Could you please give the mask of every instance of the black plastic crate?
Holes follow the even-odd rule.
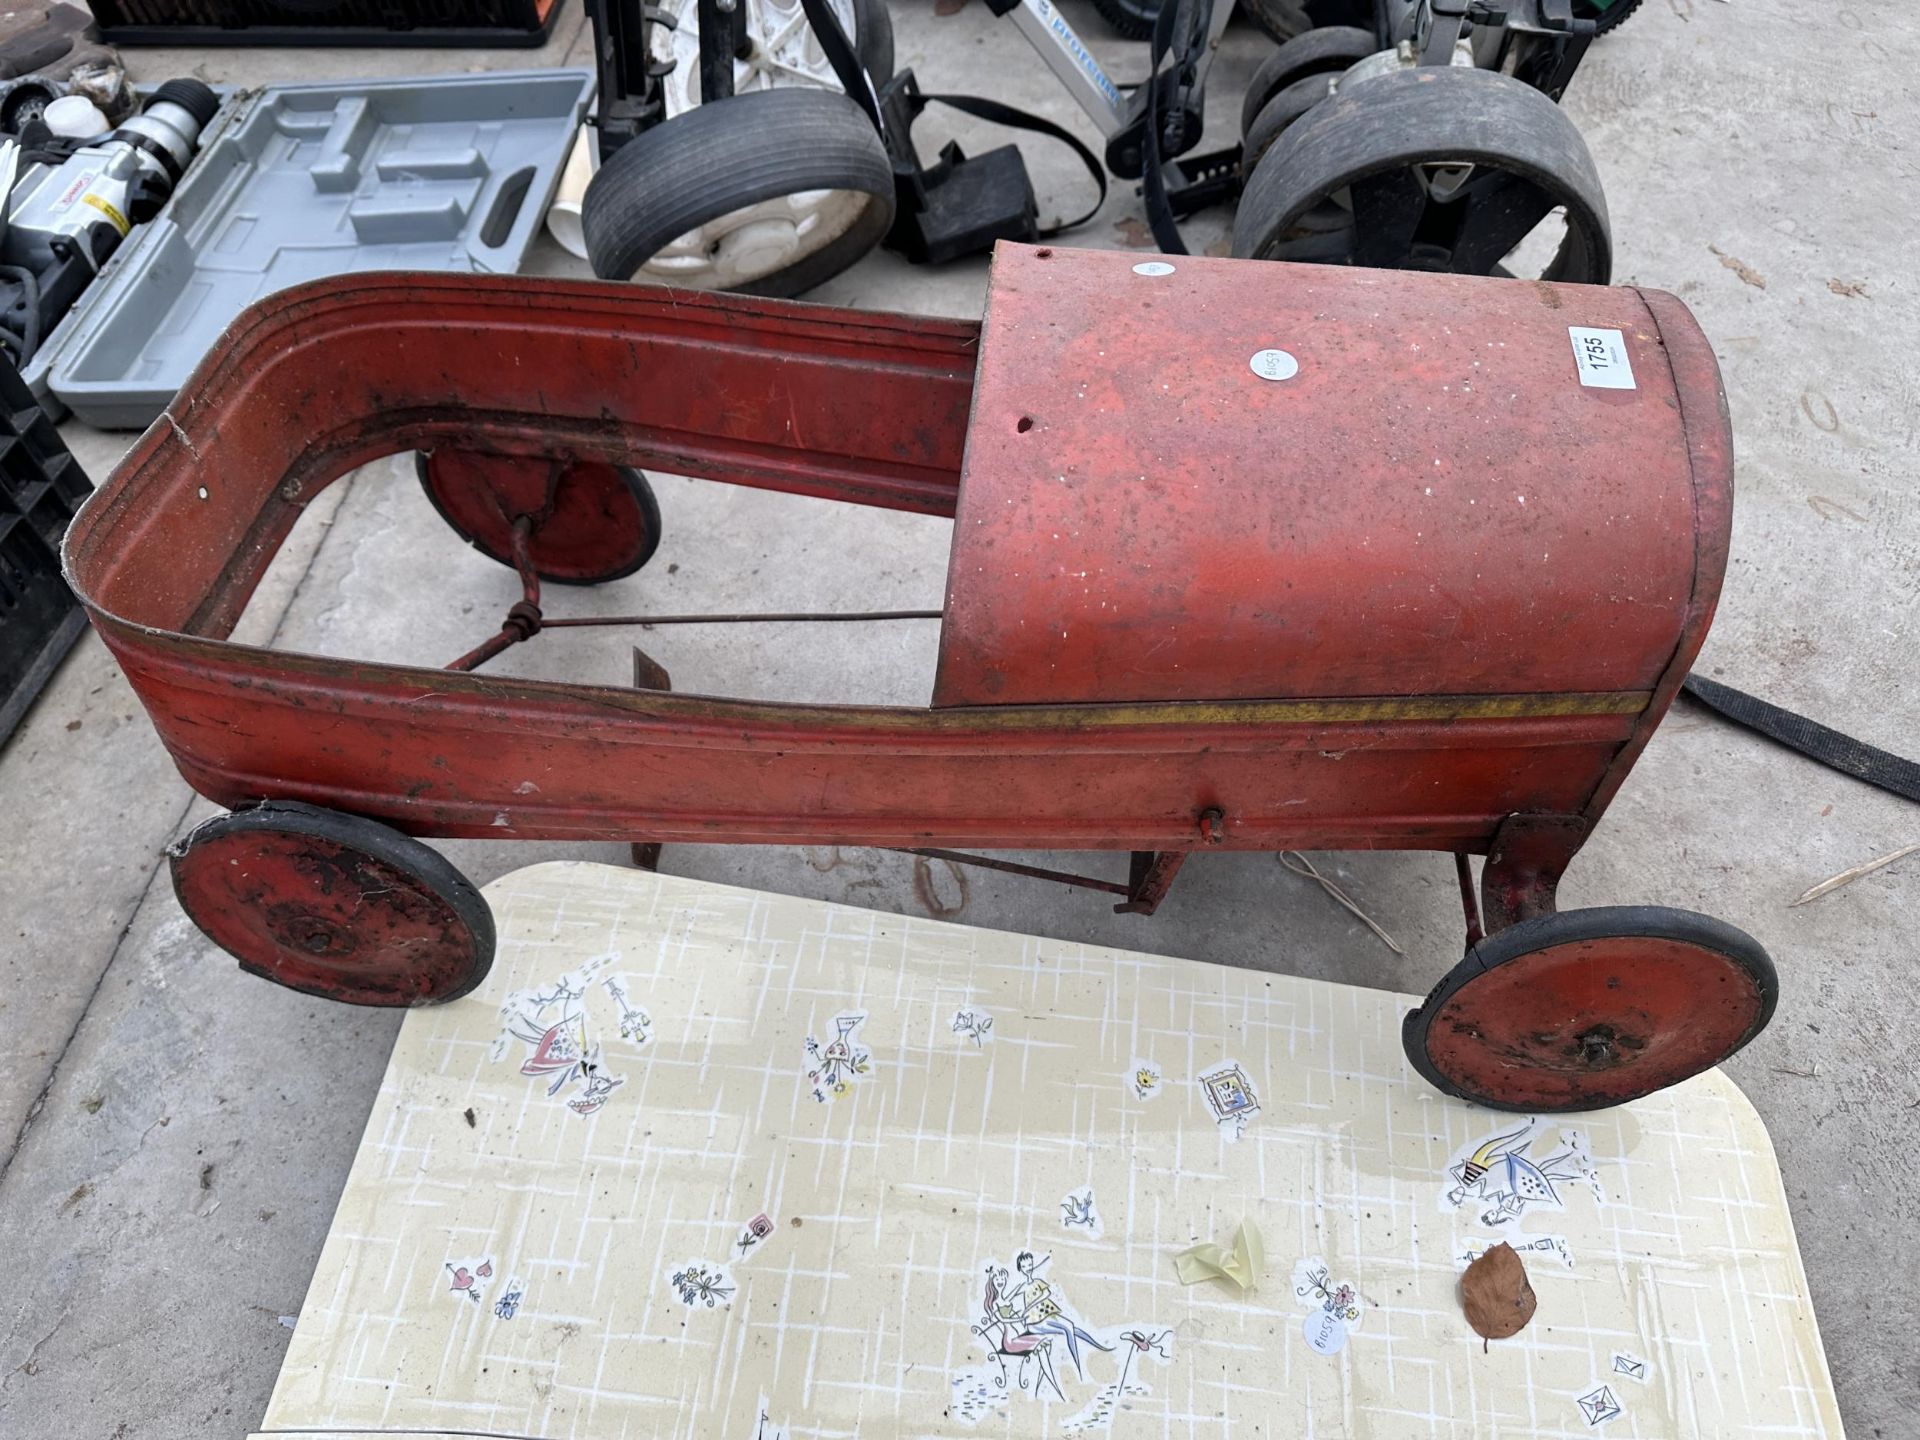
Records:
[[[230,46],[533,47],[545,42],[564,0],[91,0],[92,11],[108,43],[121,45]]]
[[[0,360],[0,744],[9,737],[58,664],[87,625],[85,615],[62,576],[59,549],[66,527],[93,487],[16,371]]]

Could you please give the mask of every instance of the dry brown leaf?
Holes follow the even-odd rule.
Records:
[[[957,13],[964,8],[966,0],[935,0],[934,13],[936,17],[947,17]]]
[[[1114,229],[1120,244],[1126,247],[1138,249],[1151,247],[1154,243],[1153,237],[1149,228],[1143,220],[1133,217],[1126,217],[1114,222]]]
[[[1753,287],[1763,289],[1767,288],[1765,279],[1752,267],[1736,257],[1726,254],[1710,244],[1709,249],[1718,258],[1723,266],[1735,272],[1743,282]]]
[[[1493,1246],[1471,1263],[1460,1279],[1460,1298],[1467,1318],[1474,1331],[1487,1339],[1511,1337],[1527,1325],[1535,1314],[1537,1300],[1519,1256],[1504,1242]]]
[[[1832,278],[1827,283],[1829,290],[1839,296],[1854,298],[1868,298],[1865,282],[1845,281],[1838,278]]]

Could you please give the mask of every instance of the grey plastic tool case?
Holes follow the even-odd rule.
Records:
[[[594,89],[591,70],[546,70],[345,83],[274,86],[229,97],[173,197],[154,221],[136,230],[26,368],[29,383],[100,428],[141,428],[158,416],[233,319],[255,300],[309,279],[351,272],[397,269],[508,273],[517,270],[541,223]]]

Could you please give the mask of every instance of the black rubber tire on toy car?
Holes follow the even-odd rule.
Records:
[[[1244,95],[1240,123],[1241,136],[1247,136],[1262,109],[1284,89],[1307,76],[1338,73],[1382,48],[1373,32],[1355,27],[1329,26],[1307,31],[1283,43],[1256,71]]]
[[[1416,1071],[1446,1094],[1495,1109],[1538,1114],[1601,1109],[1642,1098],[1726,1061],[1766,1028],[1776,1008],[1780,984],[1773,961],[1754,938],[1709,915],[1657,906],[1618,906],[1551,913],[1520,922],[1479,941],[1402,1023],[1403,1048]]]
[[[876,246],[889,231],[895,214],[894,177],[884,146],[865,112],[846,95],[821,89],[796,87],[739,95],[703,105],[649,129],[622,145],[593,177],[582,200],[582,233],[594,274],[604,279],[638,279],[647,261],[684,236],[753,206],[809,191],[846,191],[866,198],[851,223],[790,262],[723,285],[735,292],[783,298],[797,295],[839,274]]]
[[[406,1007],[445,1003],[468,993],[483,981],[495,956],[496,934],[490,909],[477,887],[438,852],[378,821],[294,801],[270,801],[212,818],[169,848],[170,873],[177,898],[188,918],[248,971],[301,993],[363,1006]]]

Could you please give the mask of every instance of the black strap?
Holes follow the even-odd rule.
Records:
[[[1165,183],[1161,157],[1161,127],[1178,77],[1193,70],[1202,59],[1211,29],[1212,3],[1201,5],[1194,16],[1186,49],[1172,54],[1174,26],[1182,8],[1179,0],[1163,0],[1155,19],[1151,43],[1142,181],[1143,202],[1150,229],[1163,254],[1189,255],[1179,231]],[[1171,55],[1171,63],[1162,64]]]
[[[978,97],[954,94],[922,94],[918,98],[921,103],[915,110],[915,118],[927,103],[936,102],[989,122],[1040,134],[1059,141],[1071,148],[1096,183],[1099,198],[1083,214],[1039,231],[1039,238],[1049,239],[1085,224],[1097,214],[1107,198],[1108,184],[1105,168],[1097,156],[1076,136],[1051,121],[1000,102]]]
[[[1098,213],[1107,196],[1107,177],[1101,161],[1080,140],[1053,122],[998,102],[970,96],[943,94],[921,94],[913,112],[916,119],[929,102],[938,102],[990,122],[1035,132],[1061,141],[1072,149],[1095,180],[1100,194],[1093,207],[1077,218],[1040,231],[1039,238],[1051,238],[1086,223]],[[887,133],[883,113],[870,78],[845,32],[825,0],[802,0],[802,8],[844,90],[865,110],[884,142]]]
[[[803,12],[845,93],[864,111],[884,142],[886,135],[886,126],[872,81],[844,29],[825,0],[801,0]]]
[[[1721,716],[1765,736],[1813,760],[1909,800],[1920,801],[1920,764],[1864,743],[1797,714],[1720,683],[1691,674],[1682,684],[1686,693]]]

